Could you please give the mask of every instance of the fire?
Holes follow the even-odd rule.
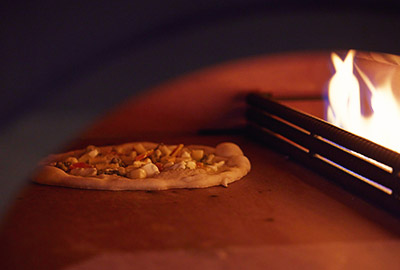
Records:
[[[383,82],[376,85],[354,61],[356,51],[350,50],[343,61],[337,54],[332,53],[331,58],[335,69],[335,73],[330,80],[328,92],[329,103],[327,106],[326,115],[327,121],[346,130],[370,140],[400,153],[400,106],[393,93],[392,84],[393,73],[389,73]],[[366,97],[366,101],[361,99],[362,96]],[[360,84],[366,87],[360,88]],[[369,110],[369,113],[364,112]]]

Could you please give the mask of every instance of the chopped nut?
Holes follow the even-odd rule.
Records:
[[[159,161],[162,154],[161,150],[157,149],[152,153],[151,158],[153,162],[157,162]]]
[[[150,158],[147,158],[141,162],[144,162],[145,164],[149,163],[153,163],[152,162]]]
[[[87,153],[85,154],[80,157],[79,157],[78,161],[81,162],[88,162],[90,157]]]
[[[118,167],[118,173],[121,175],[125,175],[126,174],[126,170],[125,167]]]
[[[90,164],[106,163],[107,163],[107,158],[105,156],[101,156],[99,155],[95,157],[88,160]]]
[[[65,159],[64,162],[69,162],[67,163],[73,164],[78,162],[78,159],[75,157],[69,157]]]
[[[214,154],[208,154],[210,155],[205,155],[201,161],[206,164],[212,164],[212,162],[215,156]]]
[[[218,169],[216,165],[206,165],[206,169],[210,170],[215,172],[219,170]]]
[[[133,165],[128,165],[130,166],[125,167],[125,169],[127,173],[138,168],[139,167],[137,167]]]
[[[204,154],[204,150],[200,149],[196,149],[198,150],[192,150],[191,156],[194,160],[199,161],[203,158]]]
[[[104,174],[111,175],[115,174],[119,175],[119,170],[117,169],[108,168],[104,170]]]
[[[87,153],[91,151],[96,149],[96,146],[92,145],[90,145],[86,147],[86,151]]]
[[[127,155],[133,159],[135,159],[137,155],[137,152],[135,151],[133,151],[131,152]]]
[[[122,161],[125,165],[129,165],[133,164],[134,160],[135,159],[129,156],[124,156],[126,155],[120,157]]]
[[[99,153],[100,152],[96,149],[95,149],[91,151],[86,154],[91,158],[92,158],[96,157]]]
[[[186,165],[184,161],[180,161],[182,162],[177,163],[170,167],[168,168],[171,169],[177,170],[180,169],[185,169],[186,167]]]
[[[216,163],[215,164],[216,167],[218,168],[222,167],[225,163],[225,161],[221,160],[223,161],[220,161]]]
[[[168,156],[172,153],[172,149],[171,151],[166,145],[161,145],[160,144],[159,149],[162,153],[164,156]]]
[[[191,159],[191,157],[190,153],[186,151],[182,151],[181,155],[179,156],[183,159],[186,160]]]
[[[116,153],[122,155],[126,155],[130,153],[131,151],[132,150],[124,145],[117,145],[119,146],[114,146],[113,149]]]
[[[62,169],[64,171],[68,171],[68,168],[65,163],[61,162],[57,162],[55,166],[58,168]]]
[[[159,169],[158,168],[155,164],[151,163],[149,163],[145,165],[140,169],[142,169],[146,171],[146,175],[149,177],[151,177],[155,175],[160,173]]]
[[[135,149],[137,153],[141,154],[145,152],[146,152],[146,150],[144,146],[140,143],[139,143],[137,144],[136,144],[133,146]]]
[[[113,164],[101,163],[97,163],[99,164],[95,164],[95,167],[99,170],[115,169],[118,169],[119,167],[119,165],[115,163]]]
[[[168,168],[174,165],[174,162],[168,161],[170,162],[166,162],[163,166],[163,168]]]
[[[127,173],[127,177],[131,178],[132,179],[141,179],[146,178],[147,174],[146,176],[146,171],[140,168],[138,169],[136,169],[131,171]]]
[[[112,164],[120,164],[122,162],[120,158],[118,157],[113,157],[110,162]]]
[[[196,167],[196,162],[194,161],[189,161],[186,163],[186,167],[189,169],[195,169]]]
[[[176,157],[166,156],[164,157],[162,157],[161,160],[163,162],[170,162],[175,163],[176,159]]]
[[[204,168],[204,163],[200,162],[196,162],[196,167],[199,168]]]

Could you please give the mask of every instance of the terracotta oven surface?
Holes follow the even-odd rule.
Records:
[[[346,192],[320,176],[240,134],[234,134],[226,129],[239,127],[243,125],[244,96],[250,89],[272,92],[279,96],[314,96],[320,94],[330,76],[328,52],[255,57],[209,68],[174,79],[151,89],[146,94],[127,101],[100,118],[77,138],[67,144],[64,149],[80,147],[90,143],[99,145],[137,140],[150,140],[168,143],[194,143],[214,145],[223,141],[233,141],[240,145],[252,163],[252,170],[247,177],[227,187],[215,187],[204,189],[182,189],[150,192],[142,191],[117,192],[73,189],[45,186],[29,183],[20,193],[3,222],[0,233],[0,269],[129,269],[188,269],[210,269],[233,268],[262,269],[268,268],[327,269],[371,268],[396,269],[400,263],[400,220],[384,211]],[[321,118],[324,111],[320,100],[285,102]],[[214,134],[206,133],[198,134],[197,130],[212,130],[223,129]]]

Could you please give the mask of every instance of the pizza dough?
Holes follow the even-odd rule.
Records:
[[[89,146],[85,149],[78,150],[60,154],[51,155],[41,162],[39,170],[33,177],[34,182],[42,184],[87,189],[110,190],[163,190],[177,188],[203,188],[220,185],[227,187],[231,183],[240,179],[250,171],[251,166],[248,158],[244,156],[242,150],[234,143],[226,142],[218,144],[215,148],[201,145],[167,145],[148,142],[133,142],[119,145],[97,147]]]

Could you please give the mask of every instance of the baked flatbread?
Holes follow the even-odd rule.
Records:
[[[177,188],[203,188],[220,185],[227,187],[229,183],[239,180],[249,172],[251,167],[249,160],[244,155],[238,145],[228,142],[221,143],[214,147],[198,145],[167,145],[150,142],[133,142],[119,145],[101,146],[89,146],[83,149],[60,154],[51,155],[41,162],[39,171],[33,176],[33,181],[42,184],[87,189],[110,190],[163,190]]]

